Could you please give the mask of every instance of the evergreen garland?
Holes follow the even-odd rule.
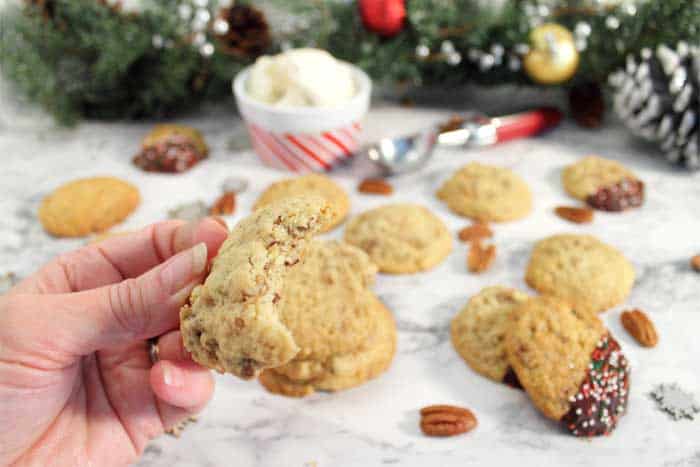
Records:
[[[527,41],[531,29],[542,22],[558,22],[574,32],[583,22],[589,30],[576,77],[568,85],[586,81],[605,83],[608,75],[624,65],[626,56],[660,44],[675,45],[679,40],[700,43],[700,0],[669,0],[611,4],[581,0],[540,1],[510,0],[496,11],[475,0],[408,0],[405,28],[394,37],[384,38],[365,28],[355,2],[339,0],[294,1],[290,0],[269,0],[262,2],[249,2],[269,13],[268,18],[283,18],[285,25],[271,23],[273,42],[270,53],[286,46],[315,46],[325,48],[337,57],[358,64],[380,82],[417,86],[435,84],[443,86],[475,82],[483,84],[532,83],[522,69],[509,61]],[[190,0],[143,0],[144,7],[139,12],[122,12],[107,0],[45,0],[4,10],[1,18],[0,63],[3,72],[25,95],[47,108],[60,122],[69,124],[82,117],[115,118],[135,118],[164,116],[186,109],[208,98],[220,99],[230,95],[230,79],[256,57],[227,56],[212,38],[213,54],[205,55],[192,42],[192,35],[183,31],[177,8]],[[500,51],[504,54],[493,63],[482,63],[481,58]],[[167,45],[155,47],[155,37]],[[212,8],[212,18],[219,12]]]

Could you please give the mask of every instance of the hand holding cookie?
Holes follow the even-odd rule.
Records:
[[[195,224],[173,221],[158,223],[136,233],[111,238],[62,255],[0,297],[0,313],[4,318],[0,331],[0,415],[0,433],[4,433],[0,451],[0,464],[63,465],[109,465],[132,462],[140,455],[149,440],[201,409],[213,393],[213,380],[210,372],[196,364],[184,349],[178,326],[178,311],[196,285],[203,281],[209,258],[215,255],[227,234],[225,227],[213,218]],[[153,363],[148,342],[157,342],[159,360]]]

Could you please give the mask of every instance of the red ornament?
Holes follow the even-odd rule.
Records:
[[[406,16],[406,11],[405,0],[358,0],[359,8],[363,23],[366,28],[384,37],[392,37],[398,34],[403,29]]]

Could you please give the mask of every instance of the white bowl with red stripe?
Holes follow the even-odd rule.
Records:
[[[357,91],[355,96],[343,106],[329,108],[307,107],[277,107],[256,100],[249,96],[246,89],[250,68],[246,68],[237,75],[233,82],[233,91],[241,114],[247,126],[253,148],[264,163],[275,168],[297,172],[327,171],[351,157],[359,148],[361,132],[361,121],[369,109],[371,90],[371,80],[362,70],[346,62],[345,65],[351,68]]]

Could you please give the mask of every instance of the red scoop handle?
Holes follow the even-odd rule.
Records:
[[[538,109],[502,117],[493,118],[491,122],[496,128],[496,139],[498,143],[524,137],[532,136],[557,126],[564,115],[559,110],[549,107],[544,107]]]

